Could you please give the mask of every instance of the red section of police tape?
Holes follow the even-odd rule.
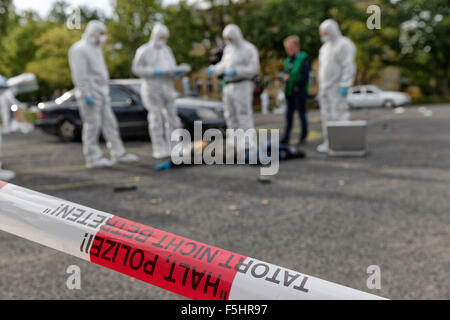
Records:
[[[90,249],[91,262],[95,263],[141,280],[186,297],[198,300],[210,300],[220,299],[227,300],[236,273],[235,266],[244,261],[246,257],[239,255],[185,238],[168,233],[115,216],[102,226],[96,236]]]

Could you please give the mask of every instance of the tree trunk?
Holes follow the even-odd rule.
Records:
[[[446,68],[447,71],[442,78],[442,96],[447,99],[448,98],[450,97],[449,94],[449,78],[450,68]]]
[[[366,85],[368,84],[367,79],[367,73],[368,73],[366,69],[363,69],[361,72],[361,83],[362,85]]]

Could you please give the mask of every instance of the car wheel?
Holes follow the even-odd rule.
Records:
[[[59,135],[62,141],[67,142],[71,142],[76,140],[77,134],[77,129],[75,124],[74,124],[69,120],[63,120],[59,125],[58,129]]]
[[[391,109],[396,106],[394,104],[391,100],[387,100],[386,102],[385,100],[383,107],[389,109]]]

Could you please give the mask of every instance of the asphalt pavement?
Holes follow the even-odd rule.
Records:
[[[332,158],[314,152],[321,139],[319,113],[310,112],[312,132],[306,147],[307,159],[282,162],[279,173],[270,184],[258,183],[259,168],[251,166],[191,166],[158,173],[153,167],[159,162],[151,158],[151,144],[147,141],[126,141],[126,148],[142,157],[140,164],[93,170],[85,170],[80,143],[62,143],[56,138],[36,131],[26,134],[15,133],[4,137],[2,160],[6,168],[16,171],[18,175],[12,183],[104,211],[166,231],[324,279],[392,299],[450,299],[450,105],[434,105],[426,108],[407,107],[403,113],[381,109],[352,111],[352,118],[369,120],[368,138],[371,153],[365,158]],[[184,299],[154,286],[0,231],[0,299]],[[74,264],[81,268],[81,290],[70,290],[66,288],[67,268]],[[254,115],[259,128],[283,128],[283,117],[279,115]],[[381,290],[367,289],[367,267],[378,265],[381,271]],[[137,186],[135,191],[115,192],[114,187]]]

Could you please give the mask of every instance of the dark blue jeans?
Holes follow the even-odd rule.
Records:
[[[286,123],[285,130],[281,143],[288,144],[289,142],[293,124],[295,111],[298,111],[301,124],[301,132],[300,141],[303,142],[305,141],[309,133],[308,128],[307,109],[306,111],[307,93],[305,92],[298,92],[300,93],[295,93],[291,96],[287,97]]]

